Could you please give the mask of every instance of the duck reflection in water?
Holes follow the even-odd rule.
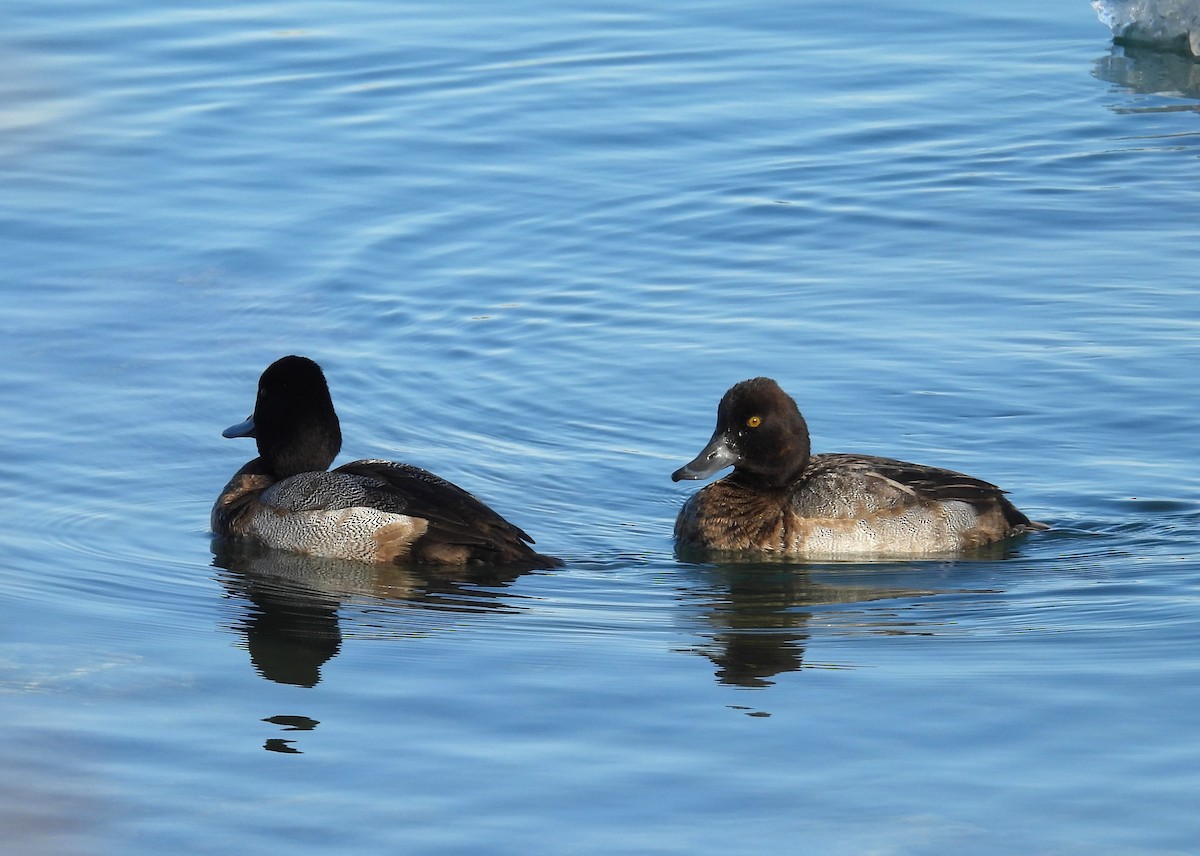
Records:
[[[224,571],[218,578],[230,596],[246,600],[244,612],[231,627],[244,638],[253,668],[265,679],[278,683],[312,688],[320,682],[323,667],[340,652],[343,640],[339,611],[350,601],[376,601],[436,611],[467,611],[514,610],[511,602],[492,589],[506,586],[522,574],[518,569],[481,566],[444,568],[367,565],[350,561],[307,556],[268,548],[251,542],[220,538],[213,540],[214,565]],[[404,635],[403,620],[398,616],[396,636]]]
[[[313,731],[320,723],[306,716],[288,715],[277,715],[270,717],[266,717],[262,721],[276,725],[286,732]],[[270,738],[265,741],[263,749],[284,754],[303,754],[300,750],[294,747],[295,740],[281,738]]]
[[[772,687],[779,675],[804,669],[854,668],[852,663],[804,662],[812,635],[809,628],[814,616],[829,608],[862,606],[861,612],[876,611],[875,603],[883,601],[929,597],[947,592],[946,588],[924,587],[956,562],[942,562],[919,565],[884,563],[872,564],[868,572],[861,573],[850,563],[800,565],[783,561],[727,564],[688,560],[686,550],[679,558],[700,583],[687,589],[684,598],[697,623],[696,633],[703,641],[689,650],[707,658],[716,666],[715,677],[720,684],[749,688]],[[890,609],[857,619],[853,624],[863,633],[916,634],[932,631],[896,621]],[[1011,548],[1000,544],[976,551],[971,560],[996,560],[1012,554]],[[903,574],[899,580],[891,571]]]

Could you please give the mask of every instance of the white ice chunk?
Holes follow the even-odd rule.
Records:
[[[1188,49],[1195,56],[1200,56],[1200,0],[1095,0],[1092,5],[1102,23],[1111,28],[1114,38],[1129,42],[1152,44],[1164,47]]]

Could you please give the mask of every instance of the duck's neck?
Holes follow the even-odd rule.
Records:
[[[271,472],[281,478],[301,473],[327,470],[340,450],[341,441],[340,430],[336,427],[332,429],[311,428],[292,437],[282,438],[273,443],[263,444],[260,437],[259,450]]]
[[[809,446],[806,439],[801,443],[785,445],[763,466],[751,468],[742,463],[736,466],[731,478],[740,484],[762,490],[787,490],[803,478],[810,461]]]

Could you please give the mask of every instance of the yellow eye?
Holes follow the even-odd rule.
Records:
[[[762,421],[760,416],[754,415],[749,418],[746,423],[748,427],[752,428],[756,428],[760,426]]]

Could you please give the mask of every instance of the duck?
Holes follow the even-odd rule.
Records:
[[[694,459],[671,474],[673,481],[706,479],[729,466],[733,472],[689,496],[679,511],[673,532],[678,549],[814,560],[902,558],[956,554],[1049,526],[1029,519],[992,483],[951,470],[869,455],[836,453],[812,454],[807,424],[795,402],[774,379],[759,376],[733,385],[718,405],[716,429],[708,443]]]
[[[459,565],[478,564],[548,568],[561,566],[561,560],[535,552],[532,538],[464,489],[421,468],[388,460],[364,459],[328,469],[342,448],[341,428],[323,370],[313,359],[291,354],[275,361],[261,374],[252,416],[222,431],[224,438],[254,438],[259,455],[240,468],[221,492],[211,511],[211,527],[217,537],[257,542],[265,546],[321,558],[345,559],[370,564]]]

